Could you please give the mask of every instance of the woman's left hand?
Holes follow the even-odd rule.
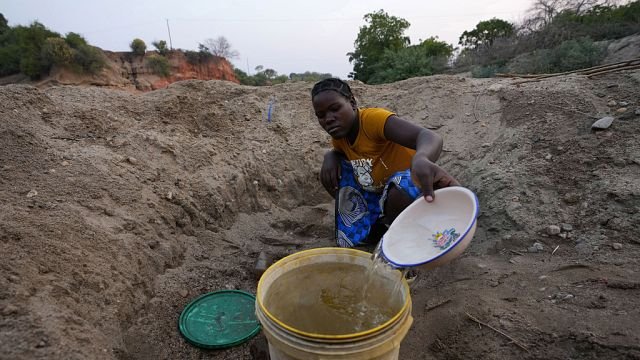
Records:
[[[458,181],[437,165],[429,160],[427,156],[423,156],[416,154],[412,160],[411,173],[414,183],[421,188],[423,195],[428,203],[434,200],[434,190],[451,186],[457,186],[461,185]]]

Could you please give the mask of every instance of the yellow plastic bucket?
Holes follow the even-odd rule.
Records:
[[[303,272],[307,269],[318,269],[310,265],[331,267],[337,264],[342,264],[347,266],[356,265],[366,272],[372,264],[371,254],[360,250],[341,248],[320,248],[296,253],[280,260],[267,269],[261,278],[258,285],[256,307],[257,318],[261,323],[269,345],[271,360],[311,360],[315,359],[386,360],[398,359],[400,344],[412,324],[410,291],[405,279],[402,283],[394,298],[389,300],[389,304],[393,304],[389,318],[379,325],[348,333],[338,333],[326,330],[326,324],[322,324],[322,315],[318,314],[318,330],[314,330],[314,324],[307,324],[300,326],[293,321],[283,321],[286,317],[282,311],[283,308],[304,308],[296,296],[288,296],[289,292],[277,293],[278,306],[274,306],[273,294],[269,294],[275,281],[292,272]],[[314,277],[315,272],[309,272],[301,283],[290,283],[291,289],[304,289],[304,291],[323,291],[323,282],[328,278],[320,276]],[[314,314],[307,314],[312,318]]]

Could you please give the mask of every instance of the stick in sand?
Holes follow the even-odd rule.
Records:
[[[428,312],[432,310],[448,303],[451,302],[451,299],[446,299],[448,300],[443,301],[431,306],[427,307],[425,311]]]
[[[469,319],[475,322],[479,325],[483,325],[489,328],[502,335],[508,339],[514,344],[527,352],[529,352],[529,351],[526,346],[522,344],[510,336],[503,332],[495,328],[488,324],[481,321],[467,312],[465,312],[465,313]]]

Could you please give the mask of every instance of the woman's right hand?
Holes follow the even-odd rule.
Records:
[[[335,194],[338,189],[339,182],[340,176],[340,163],[344,156],[343,154],[332,150],[325,153],[324,159],[320,173],[320,180],[322,184],[328,193],[333,197],[335,197]]]

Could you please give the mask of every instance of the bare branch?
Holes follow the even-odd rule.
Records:
[[[215,39],[210,38],[205,40],[204,44],[206,48],[212,55],[226,58],[228,59],[237,58],[239,57],[239,53],[231,48],[231,45],[225,37],[221,36]]]

